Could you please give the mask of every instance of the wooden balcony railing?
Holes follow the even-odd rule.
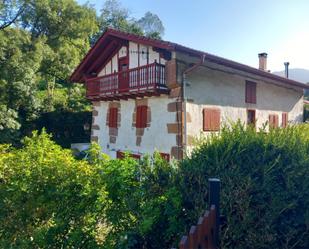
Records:
[[[102,99],[107,98],[115,97],[128,96],[137,94],[150,93],[167,93],[168,89],[166,85],[165,74],[165,66],[157,63],[153,63],[148,65],[119,72],[103,76],[90,79],[86,80],[87,92],[87,97],[91,99],[100,98]]]

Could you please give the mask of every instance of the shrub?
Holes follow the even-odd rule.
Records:
[[[191,157],[185,160],[180,164],[179,181],[179,186],[183,201],[183,206],[186,211],[186,224],[194,224],[197,218],[205,208],[209,177],[217,177],[221,179],[222,185],[221,199],[222,213],[228,218],[221,234],[221,248],[309,248],[309,242],[308,230],[309,220],[309,125],[290,127],[286,129],[273,129],[270,133],[256,132],[252,129],[245,129],[242,125],[238,124],[230,128],[224,127],[220,136],[214,136],[204,141],[193,153]]]
[[[13,149],[3,145],[0,150],[0,248],[95,248],[99,246],[96,240],[97,226],[99,222],[100,200],[104,191],[102,191],[98,168],[83,161],[76,161],[69,150],[65,150],[51,141],[49,136],[44,131],[40,136],[35,132],[32,138],[25,138],[23,149]]]

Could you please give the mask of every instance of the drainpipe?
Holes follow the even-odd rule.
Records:
[[[201,61],[188,68],[183,72],[182,92],[183,107],[184,117],[184,143],[183,141],[184,148],[183,152],[186,152],[187,150],[187,121],[186,112],[187,114],[186,107],[187,100],[186,95],[186,84],[188,83],[187,80],[187,75],[200,66],[204,63],[205,58],[205,54],[204,53],[201,57]]]

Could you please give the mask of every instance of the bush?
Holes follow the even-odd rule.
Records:
[[[231,128],[224,127],[220,136],[214,136],[210,139],[206,139],[193,153],[191,157],[185,160],[180,164],[179,181],[179,186],[187,216],[186,223],[191,224],[195,223],[197,218],[206,207],[207,199],[208,177],[217,177],[221,179],[222,185],[221,200],[222,212],[227,218],[226,224],[221,234],[221,248],[228,248],[309,248],[309,242],[308,230],[309,220],[309,126],[305,125],[273,130],[269,133],[256,132],[252,129],[245,130],[243,126],[238,124]]]
[[[25,139],[23,148],[15,149],[5,145],[0,145],[0,248],[170,248],[177,245],[180,239],[197,220],[199,216],[207,207],[208,177],[220,177],[222,184],[221,199],[222,213],[228,219],[221,232],[221,248],[308,248],[309,242],[308,230],[309,222],[309,126],[305,125],[271,130],[270,133],[256,132],[252,129],[245,129],[240,123],[230,128],[223,128],[220,135],[202,140],[190,157],[179,163],[167,163],[156,152],[152,159],[149,155],[139,162],[127,156],[124,160],[112,160],[100,153],[100,149],[96,144],[91,147],[87,161],[75,159],[69,150],[63,149],[50,140],[50,136],[44,132]]]
[[[100,202],[105,191],[101,191],[102,186],[98,168],[83,161],[76,161],[69,150],[65,150],[51,141],[49,136],[44,132],[40,135],[34,133],[33,137],[24,139],[24,147],[18,150],[2,145],[0,151],[0,248],[95,248],[99,246],[96,240],[97,228],[100,218]]]

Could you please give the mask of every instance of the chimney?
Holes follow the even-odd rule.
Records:
[[[265,53],[260,53],[258,54],[259,60],[259,69],[265,71],[267,71],[267,53],[263,52]]]
[[[284,62],[285,70],[285,77],[288,78],[289,78],[289,71],[288,66],[289,68],[289,62]]]

